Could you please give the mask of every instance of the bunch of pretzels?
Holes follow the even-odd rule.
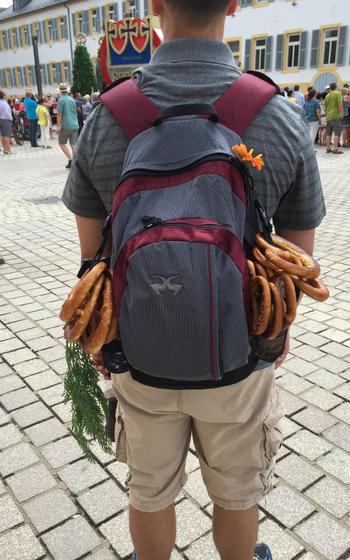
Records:
[[[252,313],[251,324],[251,333],[258,336],[262,335],[269,340],[273,340],[290,327],[296,317],[297,303],[297,289],[315,300],[322,302],[328,299],[329,295],[328,289],[318,278],[320,274],[320,266],[313,258],[296,245],[277,235],[271,235],[273,244],[267,242],[261,234],[256,234],[256,245],[252,252],[252,259],[247,261],[250,276]]]
[[[82,349],[89,354],[94,354],[100,351],[103,345],[113,341],[117,338],[117,321],[114,312],[112,282],[112,275],[105,262],[99,262],[85,273],[79,281],[73,288],[67,299],[63,305],[59,315],[61,320],[65,322],[64,331],[64,337],[69,342],[80,342]]]

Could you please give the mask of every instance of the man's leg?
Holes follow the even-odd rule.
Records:
[[[129,510],[130,532],[135,548],[138,560],[169,560],[175,544],[176,530],[175,507],[172,505],[164,510],[153,513],[145,513],[137,510],[130,506]]]
[[[60,149],[61,149],[68,159],[69,160],[73,159],[69,149],[68,148],[66,144],[59,144]]]
[[[252,560],[254,553],[257,539],[258,527],[258,510],[256,505],[246,510],[240,511],[232,511],[226,510],[214,504],[213,523],[213,534],[214,542],[220,554],[221,560]]]

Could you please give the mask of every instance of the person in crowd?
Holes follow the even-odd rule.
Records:
[[[50,137],[51,120],[48,108],[48,102],[41,97],[38,101],[38,105],[36,111],[40,128],[41,134],[41,142],[42,148],[50,149],[51,147],[49,143]]]
[[[68,159],[67,170],[71,167],[72,158],[76,146],[79,126],[75,101],[71,98],[68,92],[68,88],[65,83],[61,83],[59,87],[60,95],[57,106],[57,130],[59,134],[59,146]],[[67,148],[67,143],[69,139],[72,152]]]
[[[294,91],[290,89],[289,89],[287,93],[287,99],[292,103],[297,104],[297,100],[294,94]]]
[[[90,112],[92,107],[92,105],[90,101],[90,97],[89,95],[85,95],[82,99],[82,104],[84,121]]]
[[[295,85],[294,88],[294,96],[296,99],[296,103],[302,108],[303,108],[305,103],[305,99],[304,95],[300,92],[300,87],[299,85]]]
[[[343,109],[343,99],[342,95],[338,89],[336,83],[332,83],[330,86],[330,90],[325,99],[325,104],[327,124],[326,137],[327,153],[340,154],[344,153],[339,148],[342,129]],[[333,132],[334,134],[334,147],[332,151],[331,147],[331,143]]]
[[[91,103],[93,104],[97,102],[98,102],[100,94],[99,92],[93,92],[91,96]]]
[[[326,127],[327,123],[325,105],[325,100],[326,94],[325,92],[323,93],[317,93],[316,98],[320,103],[321,117],[321,121],[319,129],[318,138],[318,144],[322,146],[326,146]]]
[[[343,118],[342,122],[343,136],[343,148],[350,148],[350,92],[349,88],[344,86],[341,91],[343,98]]]
[[[30,126],[30,140],[32,148],[38,148],[39,146],[37,143],[37,134],[38,118],[36,113],[37,103],[34,98],[31,90],[27,90],[25,94],[24,105],[25,110]]]
[[[47,103],[47,107],[49,112],[50,118],[50,128],[49,132],[50,134],[50,139],[53,139],[53,132],[52,128],[54,119],[54,101],[52,96],[51,93],[48,93],[45,98],[45,102]]]
[[[321,124],[321,108],[320,101],[316,99],[316,91],[317,90],[313,89],[308,93],[308,97],[305,103],[304,109],[306,121],[308,124],[311,140],[314,145],[316,138],[319,128]]]
[[[7,97],[3,91],[0,91],[0,130],[1,142],[3,149],[4,154],[8,155],[12,153],[11,148],[11,143],[12,123],[13,119],[12,112],[11,108],[7,101]]]
[[[84,124],[84,113],[83,108],[82,95],[78,92],[76,93],[75,93],[73,97],[76,105],[76,109],[78,122],[79,127],[78,130],[78,135],[79,137],[81,131]]]
[[[167,380],[167,356],[159,354],[159,363],[164,367],[164,375],[160,378],[132,368],[130,373],[112,376],[113,387],[119,401],[117,431],[118,459],[129,464],[130,531],[136,551],[132,556],[133,560],[168,560],[172,554],[176,533],[176,499],[185,482],[185,463],[192,433],[200,461],[204,481],[213,503],[213,538],[222,560],[271,560],[272,556],[267,544],[256,545],[258,524],[258,502],[271,486],[275,457],[281,441],[280,423],[283,413],[275,386],[274,365],[241,377],[229,374],[227,380],[199,387],[197,383]],[[224,42],[225,16],[234,14],[238,0],[152,0],[153,14],[159,17],[165,38],[147,67],[138,69],[132,78],[150,101],[164,109],[184,104],[211,104],[226,92],[241,75],[229,48]],[[264,156],[265,170],[254,175],[255,187],[261,201],[279,234],[312,253],[316,228],[325,216],[325,210],[317,163],[304,117],[300,108],[275,95],[242,135],[242,142]],[[111,208],[112,194],[120,178],[128,144],[124,131],[104,104],[96,104],[84,126],[64,192],[63,201],[76,218],[82,258],[91,258],[100,246],[103,224]],[[94,364],[108,377],[101,355],[94,355]],[[248,96],[242,103],[248,111],[255,100]],[[142,133],[135,140],[142,153]],[[195,186],[189,181],[184,185],[195,194]],[[136,115],[126,115],[126,122],[133,123]],[[287,346],[276,367],[282,363],[288,351]],[[170,160],[176,160],[177,154],[170,153]],[[172,184],[178,184],[169,171]],[[176,141],[181,143],[181,130]],[[127,206],[123,217],[129,216]]]

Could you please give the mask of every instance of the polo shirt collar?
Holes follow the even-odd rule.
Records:
[[[225,65],[231,67],[235,67],[234,59],[231,51],[225,43],[215,40],[193,37],[186,37],[172,40],[162,44],[158,48],[151,60],[151,64],[159,64],[188,62],[211,63]]]

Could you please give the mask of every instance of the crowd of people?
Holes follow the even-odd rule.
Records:
[[[286,87],[283,92],[285,97],[291,102],[297,104],[304,110],[309,129],[312,142],[327,147],[327,153],[340,154],[344,153],[340,149],[340,142],[344,148],[350,148],[350,89],[348,83],[338,90],[337,83],[333,83],[326,87],[324,92],[318,92],[311,85],[308,89],[306,94],[301,93],[299,85],[295,85],[293,89]],[[333,139],[333,150],[331,147],[332,137]]]
[[[41,147],[45,149],[51,149],[50,140],[53,140],[53,132],[61,133],[58,127],[60,100],[66,96],[68,96],[74,104],[74,109],[76,114],[77,126],[77,136],[79,135],[85,120],[91,110],[93,103],[98,99],[99,93],[96,92],[91,95],[82,95],[78,92],[74,94],[69,94],[68,88],[65,84],[61,84],[55,95],[48,93],[41,97],[33,93],[31,89],[27,89],[24,96],[7,96],[4,91],[0,91],[0,132],[2,148],[5,155],[12,154],[12,147],[13,124],[20,117],[25,124],[24,136],[30,141],[32,147],[36,148],[40,147],[37,141],[40,135]],[[25,136],[26,130],[28,133],[28,137]],[[74,120],[74,128],[76,124]]]
[[[67,126],[61,126],[78,131],[68,136],[73,152],[75,148],[76,140],[93,105],[99,98],[99,92],[83,96],[78,92],[71,95],[66,84],[61,84],[55,95],[49,93],[40,99],[29,88],[25,93],[24,97],[17,96],[7,97],[5,93],[0,90],[0,135],[4,155],[11,154],[11,138],[12,122],[21,114],[28,120],[29,138],[32,148],[38,148],[38,128],[40,129],[41,147],[47,149],[51,148],[50,141],[53,137],[53,130],[57,131],[61,148],[69,160],[67,167],[70,168],[72,156],[66,148],[67,141],[65,135],[61,134],[57,122],[59,100],[65,96],[74,101],[77,124],[74,118],[74,111],[71,111],[70,119]],[[309,129],[312,142],[327,147],[327,153],[342,154],[341,148],[350,148],[350,88],[347,83],[339,90],[336,83],[332,83],[322,92],[316,91],[313,86],[308,87],[306,95],[300,92],[300,86],[295,84],[294,88],[285,87],[282,93],[291,103],[295,103],[304,110]],[[62,105],[68,111],[68,105],[65,100]]]

